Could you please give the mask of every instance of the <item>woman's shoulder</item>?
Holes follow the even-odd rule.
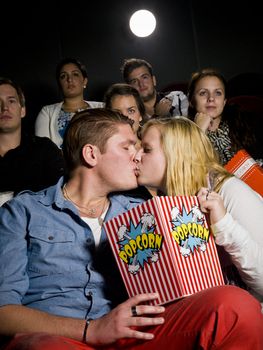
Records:
[[[44,111],[48,112],[52,112],[56,110],[57,109],[61,109],[63,103],[62,101],[57,103],[52,104],[44,105],[41,110]]]
[[[103,108],[105,107],[105,103],[104,102],[96,101],[86,101],[84,102],[88,103],[91,108]]]
[[[247,184],[242,180],[236,177],[237,176],[232,176],[234,177],[229,178],[224,182],[220,191],[219,191],[221,195],[225,198],[228,197],[234,199],[232,198],[237,198],[237,200],[252,198],[256,198],[255,199],[263,202],[263,197],[255,191]]]

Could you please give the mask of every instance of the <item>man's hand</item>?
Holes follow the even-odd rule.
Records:
[[[156,104],[155,109],[155,114],[163,117],[170,116],[170,110],[172,106],[172,100],[171,100],[168,98],[164,97]]]
[[[164,323],[164,317],[153,317],[153,315],[157,315],[164,312],[165,308],[161,306],[146,305],[142,303],[158,298],[158,293],[147,293],[138,295],[131,298],[119,305],[108,314],[98,319],[91,321],[87,333],[87,344],[93,344],[100,345],[112,343],[122,338],[132,338],[148,340],[153,339],[154,335],[149,333],[138,330],[138,327],[151,326],[159,325]],[[137,316],[133,316],[131,308],[135,306]]]

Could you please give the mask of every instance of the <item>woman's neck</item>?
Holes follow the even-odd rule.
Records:
[[[86,109],[90,106],[89,105],[83,98],[78,98],[76,99],[65,99],[62,106],[62,109],[67,112],[76,112],[80,110]]]

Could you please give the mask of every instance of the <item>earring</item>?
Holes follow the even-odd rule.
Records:
[[[83,87],[85,90],[86,86],[86,85],[84,85]]]

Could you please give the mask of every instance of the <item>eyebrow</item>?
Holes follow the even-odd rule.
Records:
[[[19,101],[19,97],[16,95],[9,95],[5,97],[8,99],[14,99],[18,101]]]
[[[150,73],[146,72],[144,73],[143,73],[139,75],[137,75],[137,76],[130,79],[130,81],[135,80],[146,75],[149,76],[151,76]]]
[[[134,138],[135,139],[130,139],[120,142],[120,145],[124,145],[128,144],[131,145],[135,145],[136,143],[136,139]]]
[[[70,73],[79,72],[77,73],[82,72],[78,69],[75,69],[71,71],[62,71],[61,70],[60,75],[62,74],[66,74]]]
[[[148,142],[144,142],[146,141],[142,142],[144,141],[141,142],[142,146],[150,146],[152,145]]]

